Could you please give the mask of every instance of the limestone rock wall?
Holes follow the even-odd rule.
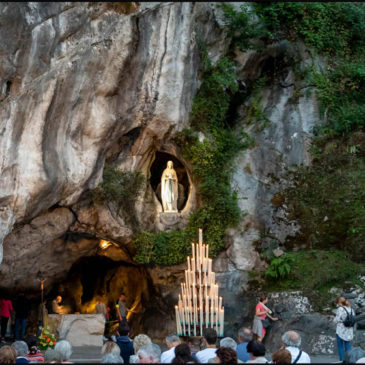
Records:
[[[12,231],[14,224],[21,225],[55,206],[70,206],[78,201],[81,194],[99,183],[108,149],[131,131],[140,128],[137,145],[123,162],[124,166],[147,173],[148,165],[156,145],[187,125],[193,95],[197,87],[198,54],[196,37],[198,32],[218,54],[225,46],[221,31],[215,24],[213,8],[206,3],[171,3],[135,5],[124,8],[105,3],[15,3],[4,3],[0,5],[1,22],[0,35],[1,58],[0,67],[0,133],[0,243]],[[16,244],[7,238],[5,245]],[[0,261],[2,261],[2,245],[0,245]],[[1,272],[8,272],[3,264]]]
[[[199,84],[198,74],[199,66],[198,38],[202,37],[207,44],[209,56],[215,61],[227,51],[228,43],[219,10],[214,3],[30,3],[0,3],[0,263],[1,287],[37,290],[39,272],[47,273],[47,290],[66,278],[72,266],[84,257],[104,256],[129,268],[113,269],[121,275],[139,270],[133,261],[132,226],[108,207],[92,205],[85,194],[100,182],[105,162],[111,160],[121,168],[141,171],[146,177],[146,189],[136,204],[137,217],[143,229],[164,228],[157,219],[162,208],[148,181],[152,162],[156,151],[170,153],[183,163],[190,178],[191,165],[183,159],[173,141],[174,134],[188,125],[192,101]],[[280,244],[300,228],[286,217],[285,206],[275,203],[275,195],[290,183],[283,176],[293,166],[310,163],[309,150],[312,126],[319,121],[318,106],[310,85],[300,83],[293,71],[293,58],[303,66],[312,64],[321,67],[304,46],[283,41],[262,51],[236,52],[236,58],[241,79],[255,82],[264,73],[277,73],[275,81],[261,90],[259,103],[268,120],[247,124],[247,114],[253,99],[243,100],[239,110],[240,127],[255,137],[255,145],[238,156],[231,186],[237,191],[241,209],[247,213],[239,227],[228,231],[227,249],[213,262],[226,307],[227,335],[234,336],[239,326],[250,323],[256,299],[254,294],[247,295],[248,271],[266,266],[255,249],[256,244],[269,246],[273,240]],[[174,329],[173,307],[183,275],[184,264],[173,267],[143,269],[138,277],[143,284],[139,290],[141,305],[146,311],[143,318],[138,318],[138,328],[149,329],[151,337],[162,337]],[[191,179],[189,197],[182,214],[181,225],[196,205],[196,187]],[[79,308],[94,302],[81,303],[82,287],[80,277],[72,289],[77,294]],[[113,302],[122,286],[128,286],[127,280],[117,278],[113,283]],[[102,238],[113,240],[116,244],[104,251],[97,245]],[[280,331],[293,323],[281,324]],[[315,316],[301,322],[317,320]],[[165,332],[160,329],[161,318]]]

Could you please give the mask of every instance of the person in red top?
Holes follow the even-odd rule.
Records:
[[[262,321],[266,319],[267,315],[270,319],[277,322],[278,318],[273,317],[269,314],[272,313],[270,309],[266,307],[266,305],[268,301],[268,297],[264,295],[260,295],[259,302],[256,306],[255,310],[255,314],[252,331],[253,334],[256,335],[258,341],[262,341],[266,333],[266,329],[263,326]]]
[[[1,341],[5,340],[6,331],[8,323],[8,321],[11,315],[11,311],[13,311],[13,308],[12,303],[8,296],[5,294],[0,300],[0,308],[1,328]]]

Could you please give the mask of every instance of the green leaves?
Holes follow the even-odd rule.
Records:
[[[294,260],[293,256],[290,254],[286,253],[280,257],[272,259],[269,266],[264,274],[268,277],[274,279],[282,279],[286,278],[289,274],[291,270],[291,266]]]
[[[264,284],[263,290],[268,291],[285,291],[300,290],[304,292],[304,295],[309,295],[311,299],[311,303],[315,305],[316,310],[327,307],[329,302],[333,299],[333,293],[329,292],[332,287],[339,287],[343,288],[347,281],[352,285],[357,284],[362,285],[358,278],[365,273],[365,265],[362,263],[357,263],[352,260],[346,252],[334,249],[328,250],[302,250],[295,252],[288,252],[283,256],[273,259],[265,273],[266,278],[270,279]]]
[[[161,265],[171,265],[183,262],[191,251],[190,243],[197,240],[198,228],[203,228],[205,242],[210,243],[210,256],[215,257],[224,248],[226,229],[237,225],[241,217],[241,212],[237,203],[237,195],[231,188],[230,181],[234,159],[239,152],[253,142],[245,133],[238,131],[233,131],[227,122],[227,114],[233,95],[239,90],[235,64],[227,58],[220,59],[214,66],[204,58],[207,57],[205,48],[201,44],[203,65],[202,84],[194,100],[191,115],[191,128],[185,130],[177,136],[175,141],[180,147],[185,158],[190,161],[193,169],[193,176],[198,184],[198,192],[202,201],[202,205],[190,215],[188,224],[185,230],[176,230],[171,232],[143,233],[139,234],[135,241],[137,249],[135,260],[140,263],[147,263]],[[204,139],[199,141],[198,132],[204,133]]]
[[[145,179],[143,174],[138,171],[121,171],[111,165],[106,165],[103,174],[103,180],[99,185],[99,186],[92,191],[92,197],[94,202],[99,204],[108,203],[112,203],[116,204],[118,214],[127,213],[124,215],[131,217],[134,210],[134,204],[136,199],[143,188]]]
[[[362,131],[357,131],[344,138],[339,137],[335,138],[318,140],[316,144],[316,152],[312,166],[308,167],[302,167],[290,177],[295,181],[294,186],[286,190],[285,194],[289,209],[290,216],[299,222],[302,231],[295,237],[296,242],[301,241],[314,247],[323,249],[334,247],[348,251],[353,259],[357,261],[365,259],[365,251],[363,243],[365,238],[365,135]]]
[[[238,91],[238,77],[235,68],[234,63],[227,58],[221,58],[215,66],[211,66],[206,69],[203,74],[203,81],[198,94],[194,97],[191,118],[191,124],[196,130],[208,133],[218,128],[224,128],[228,109],[232,95]]]

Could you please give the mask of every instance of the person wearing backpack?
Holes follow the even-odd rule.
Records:
[[[350,302],[343,297],[338,297],[336,301],[338,307],[334,321],[336,325],[336,335],[339,357],[341,363],[344,359],[345,355],[345,351],[350,351],[351,347],[350,341],[352,341],[354,334],[354,326],[355,322],[354,319],[355,313],[351,306]]]

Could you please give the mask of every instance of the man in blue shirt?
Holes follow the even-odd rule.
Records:
[[[244,362],[245,362],[252,359],[251,358],[247,351],[247,346],[248,342],[252,340],[252,333],[250,329],[248,328],[242,328],[238,333],[238,342],[239,344],[236,349],[238,359]]]

